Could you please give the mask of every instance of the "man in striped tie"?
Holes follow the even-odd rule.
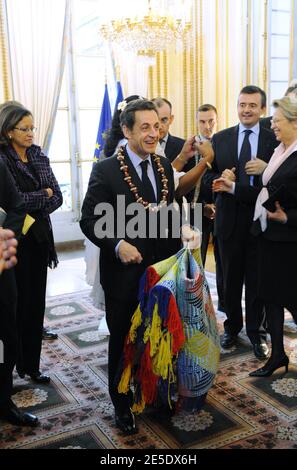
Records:
[[[260,176],[278,144],[272,132],[266,129],[261,128],[259,124],[260,116],[265,113],[266,105],[266,93],[256,86],[246,86],[240,92],[237,105],[239,121],[239,125],[224,130],[213,136],[213,144],[215,155],[212,178],[214,182],[213,189],[217,193],[216,204],[215,233],[217,237],[223,270],[225,311],[227,318],[224,324],[225,332],[221,343],[223,348],[228,349],[236,345],[237,337],[243,326],[242,301],[243,284],[245,284],[246,328],[247,335],[252,343],[255,356],[259,359],[265,359],[269,352],[266,342],[265,318],[262,301],[257,297],[256,250],[256,241],[250,233],[254,210],[254,200],[252,186],[261,186],[262,182]]]

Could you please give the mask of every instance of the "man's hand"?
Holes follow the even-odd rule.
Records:
[[[8,269],[14,266],[17,262],[15,255],[16,253],[17,241],[14,237],[14,233],[10,230],[6,229],[2,229],[0,226],[0,275],[4,269]]]
[[[221,177],[213,181],[213,188],[212,188],[214,192],[225,192],[229,193],[232,191],[233,183],[231,180],[223,177]]]
[[[139,264],[141,263],[143,259],[136,247],[125,241],[122,241],[119,246],[118,253],[118,255],[122,263],[127,265],[128,264]]]
[[[280,205],[278,201],[275,202],[276,211],[274,212],[267,211],[267,217],[268,219],[279,223],[284,224],[286,223],[288,219],[286,214]]]
[[[214,158],[214,151],[212,145],[210,141],[203,141],[199,142],[195,142],[194,145],[194,146],[200,155],[207,160],[210,164],[213,162]]]
[[[189,160],[195,155],[196,151],[196,149],[194,145],[195,143],[195,136],[193,136],[186,140],[184,144],[180,154],[179,157],[182,161],[186,163]]]
[[[184,247],[186,247],[193,250],[199,248],[201,244],[201,236],[200,231],[196,229],[196,230],[192,229],[189,225],[183,225],[181,228],[181,238],[184,245]]]
[[[207,218],[211,220],[213,220],[215,217],[215,205],[213,204],[205,204],[203,210],[203,215]]]
[[[261,175],[264,171],[266,168],[268,164],[264,161],[258,158],[257,158],[248,162],[245,167],[245,172],[246,170],[247,175]]]
[[[236,177],[235,173],[236,169],[234,166],[231,170],[229,169],[225,169],[221,176],[226,179],[227,179],[232,182],[234,182],[236,181]]]

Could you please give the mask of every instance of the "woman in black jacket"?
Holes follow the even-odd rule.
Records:
[[[234,195],[239,201],[249,203],[256,202],[252,232],[257,238],[257,288],[259,296],[264,302],[269,331],[271,338],[272,349],[270,358],[264,366],[250,373],[251,376],[260,377],[270,376],[274,371],[281,367],[288,369],[289,360],[284,349],[283,333],[284,311],[285,306],[290,312],[297,312],[296,265],[297,267],[297,99],[293,97],[285,97],[274,102],[275,111],[271,121],[271,127],[275,134],[276,139],[280,142],[264,171],[262,176],[263,188],[252,186],[236,185]],[[224,192],[233,193],[232,180],[222,177],[214,182],[213,188],[215,192]],[[248,162],[245,169],[248,174],[256,174],[250,172],[253,162]],[[258,174],[262,172],[262,168]]]
[[[267,363],[259,369],[250,373],[251,376],[260,377],[270,376],[277,368],[284,367],[288,370],[289,360],[285,352],[283,339],[284,307],[291,311],[296,311],[297,305],[296,273],[297,259],[297,98],[286,97],[273,102],[275,110],[272,120],[272,128],[277,139],[280,143],[263,174],[263,188],[258,196],[255,209],[253,231],[258,238],[258,260],[259,280],[258,291],[264,301],[272,347],[271,355]]]
[[[0,158],[7,166],[14,180],[15,186],[21,196],[25,206],[25,211],[31,218],[32,225],[27,224],[27,232],[20,238],[18,250],[18,263],[15,269],[18,295],[17,314],[18,352],[16,368],[21,378],[28,374],[33,381],[40,383],[48,383],[51,379],[39,371],[42,338],[42,332],[45,307],[45,302],[47,271],[47,266],[54,267],[58,264],[54,245],[53,234],[49,214],[56,210],[62,203],[62,195],[58,184],[50,166],[49,159],[42,153],[41,148],[33,144],[33,138],[35,129],[31,112],[18,103],[7,103],[0,109]]]

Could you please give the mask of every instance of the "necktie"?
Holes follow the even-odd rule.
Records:
[[[195,203],[197,203],[200,193],[201,185],[202,178],[200,178],[197,183],[195,189],[193,198],[192,202],[192,206]],[[200,154],[196,153],[195,158],[195,165],[199,165],[198,164],[203,157]]]
[[[148,176],[147,171],[148,163],[150,163],[146,160],[142,161],[140,165],[142,170],[142,192],[144,196],[143,196],[145,200],[152,203],[157,201],[156,200],[155,193],[151,182]]]
[[[250,134],[254,131],[249,130],[245,130],[245,135],[241,149],[239,158],[238,163],[238,181],[241,183],[250,185],[250,176],[246,174],[245,167],[246,163],[251,160],[251,147],[249,139]]]
[[[162,149],[164,150],[166,145],[166,143],[164,139],[159,139],[159,143]]]

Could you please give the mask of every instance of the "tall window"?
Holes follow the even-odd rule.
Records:
[[[49,156],[54,173],[60,185],[63,196],[63,206],[58,210],[67,211],[72,211],[71,178],[70,151],[70,140],[68,121],[68,112],[67,83],[66,72],[64,76],[55,124],[49,152]]]
[[[100,2],[92,0],[72,0],[71,5],[72,12],[71,22],[70,49],[67,58],[59,104],[49,154],[54,171],[63,193],[64,202],[58,213],[53,215],[57,242],[68,238],[75,239],[82,237],[77,224],[84,195],[86,191],[93,162],[94,152],[103,96],[106,75],[105,50],[100,40],[98,28],[98,12],[100,8]]]
[[[270,103],[274,100],[283,96],[287,88],[291,78],[292,66],[295,65],[291,62],[297,59],[291,56],[292,24],[294,12],[294,1],[290,0],[270,0],[269,7],[268,27],[269,61],[269,97]]]
[[[86,191],[93,160],[95,146],[105,82],[106,76],[106,68],[105,49],[103,44],[100,40],[98,28],[100,7],[100,2],[95,2],[91,0],[75,0],[74,19],[74,40],[75,56],[76,84],[80,130],[80,156],[82,173],[83,193]]]

